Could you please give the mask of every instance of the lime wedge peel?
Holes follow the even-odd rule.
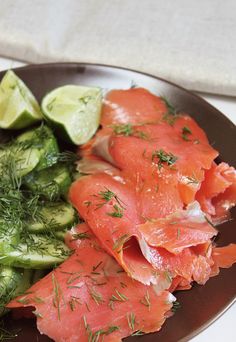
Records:
[[[27,127],[38,121],[43,119],[39,105],[36,99],[32,93],[29,89],[19,77],[11,70],[8,70],[4,76],[0,84],[0,127],[6,129],[19,129]]]
[[[53,90],[43,98],[41,106],[44,117],[55,129],[59,131],[59,136],[76,145],[80,145],[86,143],[94,134],[99,127],[102,103],[102,92],[100,88],[75,85],[66,85]]]

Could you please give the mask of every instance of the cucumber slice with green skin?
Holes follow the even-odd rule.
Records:
[[[54,234],[55,237],[60,240],[63,241],[65,240],[65,237],[68,231],[69,230],[64,230],[60,231],[56,231]]]
[[[26,152],[29,154],[33,153],[34,158],[30,158],[35,162],[29,161],[31,162],[27,164],[33,164],[30,171],[34,169],[38,171],[46,168],[50,167],[56,163],[58,159],[59,149],[56,139],[53,134],[50,128],[42,124],[40,127],[30,130],[22,134],[16,138],[16,148],[17,148]],[[38,157],[38,161],[36,164],[36,155]],[[25,168],[22,167],[23,171]]]
[[[20,227],[19,227],[16,225],[14,225],[10,222],[5,221],[1,220],[0,223],[0,257],[4,254],[15,248],[13,246],[18,244],[20,240]]]
[[[22,148],[19,144],[13,143],[9,145],[4,146],[0,152],[0,171],[1,173],[5,171],[6,173],[6,169],[7,167],[9,172],[9,167],[10,163],[14,164],[14,169],[15,173],[18,178],[23,176],[27,174],[33,170],[39,162],[40,158],[40,155],[38,150],[32,149],[26,149]]]
[[[13,298],[16,296],[17,290],[17,289],[22,281],[23,275],[21,271],[13,268],[11,267],[0,265],[0,317],[6,313],[9,310],[5,309],[5,305]]]
[[[49,200],[54,200],[59,199],[60,195],[66,196],[69,188],[72,182],[70,174],[66,166],[62,164],[56,164],[50,168],[42,170],[38,172],[33,172],[27,175],[24,179],[24,183],[30,190],[39,194]]]
[[[67,203],[63,202],[51,202],[42,207],[38,212],[38,216],[41,218],[40,221],[35,222],[33,221],[27,223],[27,228],[29,232],[36,233],[41,233],[47,231],[56,231],[72,227],[72,226],[76,219],[75,211],[71,205]]]
[[[16,267],[36,269],[45,269],[56,266],[65,260],[71,253],[71,251],[63,242],[51,237],[47,236],[31,234],[24,240],[26,241],[15,246],[15,249],[9,252],[4,255],[0,256],[0,263],[4,265]]]

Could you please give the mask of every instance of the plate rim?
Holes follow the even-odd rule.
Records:
[[[71,67],[75,66],[80,67],[86,66],[112,68],[116,69],[129,71],[150,77],[159,80],[177,88],[196,98],[199,101],[211,109],[215,110],[221,116],[223,120],[234,126],[236,133],[236,125],[226,116],[219,109],[215,107],[203,98],[197,94],[195,92],[173,82],[161,77],[157,76],[156,75],[135,69],[109,64],[86,62],[75,62],[72,61],[68,62],[56,62],[36,63],[32,63],[17,67],[6,69],[0,71],[0,75],[8,70],[23,70],[28,69],[26,70],[34,69],[40,67],[51,67],[55,66],[60,67],[66,67],[70,66]]]

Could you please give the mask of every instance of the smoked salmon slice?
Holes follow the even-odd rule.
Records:
[[[182,207],[194,201],[196,193],[199,189],[204,177],[205,170],[210,169],[213,161],[219,154],[209,144],[206,139],[205,134],[199,129],[195,129],[195,125],[189,117],[180,117],[176,121],[175,125],[180,121],[180,127],[177,128],[164,122],[160,122],[157,124],[144,124],[137,126],[130,126],[117,134],[115,130],[112,134],[104,136],[96,141],[93,146],[93,154],[97,155],[118,168],[123,171],[124,176],[132,181],[143,199],[142,203],[145,217],[155,218],[152,208],[156,213],[156,217],[167,215]],[[187,136],[183,132],[184,128],[189,132]],[[190,129],[184,126],[187,120]]]
[[[230,167],[227,163],[221,162],[223,163],[217,164],[213,163],[211,168],[206,171],[204,181],[203,181],[199,190],[196,195],[196,199],[198,200],[201,205],[202,209],[211,217],[214,223],[218,224],[228,219],[229,219],[229,211],[236,203],[236,170],[232,167]]]
[[[115,257],[118,262],[131,277],[145,284],[156,284],[159,290],[169,287],[172,279],[177,276],[181,276],[190,282],[194,280],[203,284],[210,276],[211,259],[187,247],[200,245],[209,241],[217,232],[206,220],[197,202],[186,209],[178,211],[164,219],[154,220],[143,223],[138,211],[136,194],[129,185],[121,183],[105,173],[85,177],[75,182],[71,187],[69,196],[72,203],[78,210],[80,215],[90,227],[108,253]],[[195,275],[199,267],[204,268],[203,276]]]
[[[123,184],[123,178],[117,180],[107,174],[101,173],[94,175],[83,177],[72,185],[70,189],[69,196],[71,202],[77,208],[80,215],[86,222],[100,241],[102,246],[120,263],[127,273],[135,279],[147,284],[156,283],[157,281],[153,267],[148,263],[141,253],[138,245],[135,239],[129,239],[137,235],[136,224],[141,223],[136,204],[137,203],[135,191],[130,188],[129,184]],[[126,244],[125,249],[123,246]]]
[[[113,90],[108,93],[104,101],[104,106],[103,106],[101,122],[102,126],[106,126],[111,125],[115,123],[122,124],[130,123],[133,124],[137,124],[145,122],[156,122],[161,119],[164,114],[168,111],[168,109],[164,101],[160,98],[152,94],[144,88],[132,88],[127,90]]]
[[[23,295],[18,297],[9,303],[8,308],[31,308],[37,318],[37,326],[40,331],[59,342],[116,342],[127,336],[158,331],[171,312],[175,298],[171,293],[178,290],[189,290],[194,282],[204,285],[209,278],[218,274],[220,268],[227,268],[236,262],[236,244],[218,248],[213,241],[218,232],[211,223],[217,224],[229,219],[229,211],[236,203],[236,170],[223,162],[217,165],[214,161],[219,153],[210,145],[205,133],[190,116],[182,112],[178,113],[165,99],[157,96],[142,88],[132,88],[127,90],[112,90],[105,97],[102,111],[101,128],[91,140],[78,150],[80,158],[77,166],[81,175],[72,185],[69,192],[69,200],[78,211],[79,215],[85,222],[71,229],[66,238],[66,243],[74,252],[66,261],[33,286]]]
[[[33,286],[23,295],[18,297],[9,304],[8,308],[31,307],[37,319],[37,325],[40,332],[59,342],[82,342],[93,341],[116,342],[129,335],[139,335],[159,330],[167,317],[168,317],[175,298],[169,291],[163,291],[157,295],[153,287],[144,285],[129,278],[112,257],[105,253],[87,225],[83,224],[72,230],[67,239],[68,244],[76,251],[62,264]]]
[[[218,274],[220,268],[227,268],[231,267],[235,262],[236,264],[236,244],[229,244],[228,246],[220,247],[215,247],[213,248],[212,257],[214,262],[214,266],[212,268],[212,272],[211,276],[214,276]]]

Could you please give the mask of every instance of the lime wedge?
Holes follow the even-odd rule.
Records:
[[[102,101],[102,93],[100,88],[75,85],[67,85],[55,89],[49,93],[43,98],[41,107],[43,114],[48,122],[56,129],[61,137],[74,144],[79,145],[86,143],[94,134],[99,126]]]
[[[42,116],[39,105],[37,101],[34,96],[28,88],[24,83],[13,71],[9,70],[4,76],[0,84],[0,127],[6,129],[19,129],[27,127],[32,124],[40,120],[42,120]]]

